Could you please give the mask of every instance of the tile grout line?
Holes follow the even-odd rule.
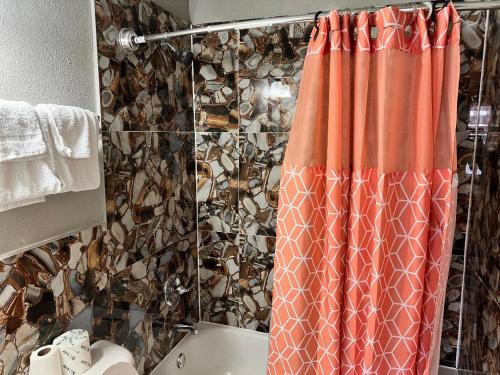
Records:
[[[237,93],[238,126],[236,137],[236,147],[238,159],[237,186],[237,213],[238,227],[237,234],[238,258],[238,294],[237,319],[237,326],[241,329],[241,306],[242,300],[240,284],[242,255],[242,248],[241,244],[243,240],[242,221],[240,210],[240,191],[241,181],[240,176],[241,156],[240,143],[241,115],[240,106],[241,102],[240,93],[240,59],[239,52],[241,41],[241,35],[240,30],[235,30],[237,39],[236,58],[236,64],[235,68],[236,72],[235,89]]]
[[[464,304],[465,280],[467,265],[467,258],[469,247],[470,225],[472,209],[473,192],[476,170],[477,149],[479,124],[480,120],[480,110],[482,102],[482,97],[484,86],[486,51],[487,53],[488,42],[487,38],[489,30],[490,10],[486,10],[486,22],[483,40],[483,50],[481,66],[481,70],[479,92],[477,106],[477,116],[474,134],[474,141],[472,165],[472,172],[470,189],[467,215],[467,219],[464,250],[464,267],[462,273],[462,281],[460,303],[460,309],[456,357],[455,362],[455,369],[459,368],[462,341],[463,312]]]
[[[196,262],[197,284],[198,318],[198,322],[202,321],[201,312],[201,297],[200,274],[200,259],[199,244],[200,240],[199,233],[199,223],[198,188],[198,179],[197,156],[197,137],[196,114],[196,106],[195,83],[194,60],[191,62],[192,92],[192,107],[193,119],[192,126],[193,124],[194,141],[193,146],[195,174],[195,206],[196,214],[195,212],[196,224],[196,254],[197,258]],[[191,52],[193,51],[194,41],[194,37],[192,34],[190,37]],[[193,28],[193,25],[190,25],[190,28]]]

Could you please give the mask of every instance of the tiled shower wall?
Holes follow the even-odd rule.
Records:
[[[196,194],[191,67],[185,67],[171,58],[157,45],[142,48],[135,53],[125,54],[114,45],[119,31],[123,27],[133,28],[139,33],[154,33],[188,27],[147,0],[96,0],[97,39],[103,133],[106,194],[107,226],[91,228],[58,241],[44,245],[0,262],[0,374],[28,374],[30,352],[71,328],[87,328],[95,340],[101,338],[112,340],[127,347],[134,355],[140,373],[149,373],[180,337],[173,337],[170,327],[174,322],[198,319],[198,302],[196,290],[183,297],[175,309],[168,308],[163,300],[162,286],[168,276],[177,275],[186,286],[197,283],[196,214]],[[190,49],[190,39],[172,40],[173,45],[186,49]]]
[[[195,56],[194,73],[198,216],[199,239],[201,319],[263,331],[268,331],[271,310],[273,271],[273,256],[275,244],[276,212],[278,201],[280,170],[293,117],[307,45],[307,36],[311,30],[311,25],[300,24],[272,28],[213,33],[193,38],[193,51]]]
[[[278,201],[280,170],[292,121],[311,24],[300,24],[210,34],[193,38],[193,51],[197,60],[194,66],[198,220],[199,238],[201,319],[268,332],[272,299],[273,257],[275,244],[276,210]],[[457,366],[457,352],[459,347],[459,368],[500,374],[500,310],[499,187],[499,140],[500,32],[494,12],[490,12],[489,28],[485,11],[462,12],[461,71],[457,130],[459,174],[459,199],[453,255],[444,316],[441,364],[453,367]],[[487,114],[482,117],[476,144],[474,108],[478,105],[484,48],[487,48],[481,107]],[[465,238],[468,229],[467,257],[465,255]],[[471,216],[467,211],[472,198]],[[472,160],[476,148],[476,165]]]

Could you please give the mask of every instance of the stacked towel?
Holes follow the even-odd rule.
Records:
[[[89,137],[90,132],[89,127],[95,128],[96,116],[92,113],[81,108],[68,106],[49,104],[39,104],[34,108],[42,123],[45,121],[49,128],[55,146],[60,155],[68,158],[79,159],[85,159],[91,156]]]
[[[33,107],[27,103],[0,100],[0,212],[10,209],[45,201],[46,195],[68,192],[98,189],[100,182],[100,171],[98,161],[98,118],[92,112],[76,107],[43,104]]]
[[[45,196],[52,194],[58,194],[61,190],[61,182],[55,175],[49,165],[47,159],[38,159],[40,160],[22,161],[9,161],[0,163],[0,212],[20,207],[45,201]]]
[[[45,154],[47,150],[37,118],[34,108],[28,102],[0,100],[0,162],[11,160],[22,159],[28,160],[34,158],[41,158],[41,155]]]
[[[46,195],[57,193],[61,188],[61,184],[48,164],[47,155],[47,149],[34,108],[29,103],[0,100],[0,212],[19,207],[44,201]]]
[[[38,104],[35,108],[42,130],[48,140],[48,155],[49,163],[57,176],[61,180],[63,192],[74,191],[72,192],[97,189],[100,184],[100,171],[98,161],[98,118],[94,113],[77,107],[47,104]]]

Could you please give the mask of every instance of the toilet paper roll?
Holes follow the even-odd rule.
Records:
[[[77,329],[75,330],[71,330],[56,338],[53,343],[59,349],[62,372],[62,375],[81,375],[91,367],[90,342],[87,330]]]
[[[49,374],[54,375],[60,375],[62,374],[60,358],[60,354],[58,348],[53,345],[48,345],[40,348],[34,351],[30,356],[30,366],[29,375],[45,375]]]

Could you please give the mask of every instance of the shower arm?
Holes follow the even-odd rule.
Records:
[[[132,52],[137,50],[140,44],[167,40],[172,38],[191,35],[233,30],[237,30],[253,28],[267,27],[279,24],[289,24],[312,21],[319,15],[327,15],[327,12],[315,13],[295,16],[277,17],[260,19],[226,23],[201,27],[196,27],[177,31],[138,36],[132,29],[121,29],[117,42],[126,52]],[[490,1],[477,1],[463,2],[454,4],[457,11],[464,10],[476,10],[495,9],[500,8],[500,0],[494,0]],[[417,9],[427,9],[430,15],[434,10],[436,2],[429,2],[416,3],[411,5],[406,4],[399,9],[405,12],[411,12]],[[383,8],[384,6],[350,9],[343,9],[352,14],[356,14],[365,11],[374,11]]]

